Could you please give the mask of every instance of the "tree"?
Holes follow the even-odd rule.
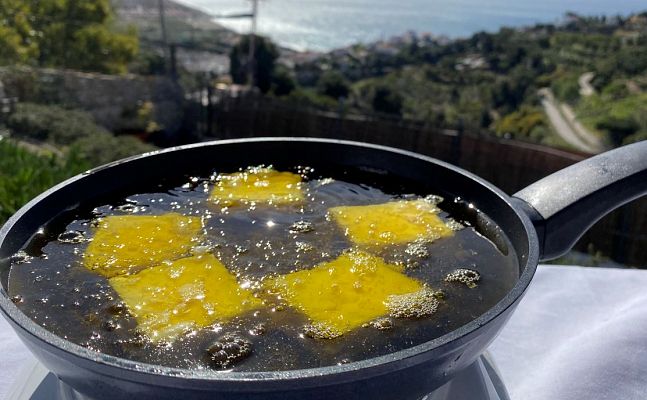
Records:
[[[630,117],[620,118],[612,115],[608,115],[601,119],[596,124],[596,128],[602,130],[607,131],[614,146],[620,146],[626,138],[636,133],[640,127],[636,120]]]
[[[507,115],[496,123],[495,130],[498,136],[503,137],[510,135],[515,138],[520,139],[527,139],[533,135],[533,131],[547,127],[544,115],[539,108],[527,106],[522,106],[520,109]],[[534,136],[537,136],[536,131]]]
[[[57,67],[109,73],[120,73],[126,71],[126,66],[134,57],[138,50],[138,41],[135,32],[117,33],[110,29],[113,13],[109,0],[0,0],[0,64],[24,63],[44,67]]]
[[[386,86],[378,86],[375,90],[372,102],[373,109],[377,112],[399,115],[401,114],[403,100],[400,93],[395,92]]]
[[[0,64],[23,63],[35,57],[38,51],[37,47],[35,34],[31,28],[29,7],[23,2],[12,0],[0,0]]]
[[[339,71],[331,70],[324,73],[320,78],[317,84],[319,93],[337,99],[343,97],[347,97],[350,90],[349,84],[343,75]]]
[[[289,70],[285,67],[275,68],[272,78],[272,92],[277,96],[285,96],[290,94],[296,87],[296,83]]]
[[[267,38],[260,36],[254,36],[254,65],[253,72],[254,84],[262,93],[266,93],[270,90],[272,83],[272,78],[276,60],[279,54],[278,50],[274,44]],[[249,56],[250,36],[246,35],[233,47],[230,53],[230,73],[234,82],[238,84],[246,84],[248,79],[249,63]]]

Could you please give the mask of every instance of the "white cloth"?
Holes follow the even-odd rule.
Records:
[[[541,266],[521,303],[502,332],[489,349],[513,400],[544,400],[548,399],[571,400],[647,400],[647,271],[640,270],[547,266]]]
[[[647,271],[557,266],[540,266],[526,295],[502,332],[489,349],[510,394],[512,400],[642,400],[647,399]],[[4,319],[0,318],[0,398],[5,398],[23,365],[30,361],[31,355],[19,341]]]
[[[19,340],[10,326],[3,317],[0,317],[0,399],[5,399],[11,391],[14,382],[18,378],[18,374],[22,372],[26,364],[33,359],[33,356]]]

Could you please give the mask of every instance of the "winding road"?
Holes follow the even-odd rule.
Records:
[[[595,135],[589,131],[577,120],[574,112],[570,106],[566,104],[562,104],[556,100],[552,91],[548,88],[544,88],[539,90],[542,105],[549,119],[557,134],[565,141],[577,149],[581,151],[594,154],[599,153],[605,150],[602,141]],[[585,73],[579,78],[580,88],[580,94],[584,96],[588,96],[596,92],[590,84],[590,80],[594,77],[592,73]]]

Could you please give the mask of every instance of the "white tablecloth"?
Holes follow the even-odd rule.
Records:
[[[513,400],[581,400],[647,400],[647,271],[557,266],[540,266],[528,292],[505,328],[489,349]],[[4,319],[0,317],[0,398],[5,398],[22,367],[30,361],[31,355],[18,340]]]

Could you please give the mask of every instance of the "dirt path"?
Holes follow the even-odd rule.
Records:
[[[604,147],[599,139],[578,122],[573,111],[568,105],[561,104],[555,99],[551,89],[545,88],[540,90],[541,102],[544,109],[552,125],[557,133],[568,143],[577,149],[584,152],[591,153],[598,153],[603,151]]]

